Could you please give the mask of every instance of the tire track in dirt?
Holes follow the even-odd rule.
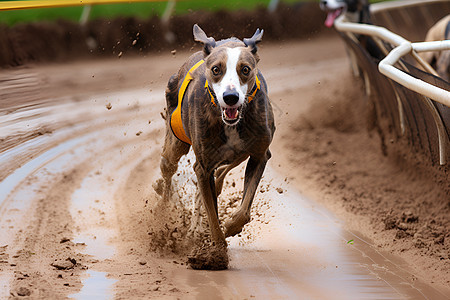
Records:
[[[148,122],[147,116],[142,113],[137,121],[135,110],[124,109],[121,113],[109,115],[109,123],[105,125],[93,118],[90,120],[85,118],[83,126],[72,126],[66,129],[70,138],[59,139],[53,135],[51,146],[47,145],[45,137],[40,141],[43,145],[42,154],[24,165],[9,185],[6,179],[2,183],[2,196],[7,198],[2,200],[2,245],[7,245],[5,255],[10,268],[2,268],[2,277],[9,273],[11,277],[15,277],[9,289],[7,279],[1,281],[6,292],[11,288],[11,295],[27,295],[32,292],[31,297],[57,299],[81,289],[80,271],[87,269],[96,260],[83,254],[86,243],[76,241],[73,237],[78,229],[77,222],[73,222],[69,206],[77,187],[82,185],[91,168],[106,158],[112,160],[123,152],[130,152],[128,148],[134,149],[140,144],[136,141],[142,140],[142,149],[149,141],[148,136],[159,136],[155,133],[161,129],[163,122],[158,120],[152,124],[151,131],[145,130],[142,125]],[[113,150],[115,155],[102,154]],[[126,143],[118,142],[120,136]],[[56,267],[50,264],[56,260]],[[54,284],[58,288],[51,288]],[[127,138],[128,129],[130,134]]]

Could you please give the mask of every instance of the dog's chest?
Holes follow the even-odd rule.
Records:
[[[244,142],[240,136],[239,132],[236,127],[232,127],[226,126],[225,130],[224,131],[226,140],[224,145],[222,147],[224,151],[225,157],[229,158],[233,156],[242,152],[244,148]]]

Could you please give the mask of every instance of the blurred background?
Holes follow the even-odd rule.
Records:
[[[281,41],[302,38],[309,38],[324,30],[323,22],[326,14],[320,10],[318,1],[296,1],[292,0],[278,1],[269,0],[261,1],[257,0],[245,1],[241,0],[217,1],[193,0],[195,1],[130,1],[122,3],[10,10],[0,10],[0,66],[17,66],[27,62],[50,61],[62,61],[84,57],[106,56],[130,54],[143,54],[164,49],[188,49],[194,45],[192,37],[192,25],[196,23],[205,28],[207,33],[219,39],[233,35],[240,37],[251,36],[257,27],[265,28],[264,41],[276,40]],[[3,5],[10,3],[26,3],[26,1],[2,1]],[[52,1],[37,1],[41,3],[52,5]]]

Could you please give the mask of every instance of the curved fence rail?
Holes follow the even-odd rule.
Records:
[[[414,54],[418,52],[450,50],[450,40],[431,42],[413,43],[398,35],[390,31],[385,28],[374,25],[351,23],[345,22],[345,16],[343,15],[336,20],[335,24],[335,28],[342,32],[350,32],[358,34],[362,34],[372,36],[388,42],[392,45],[400,47],[398,49],[394,49],[385,59],[380,62],[379,67],[380,72],[392,79],[413,90],[431,98],[447,106],[450,106],[450,92],[438,87],[429,84],[421,80],[418,80],[406,74],[400,75],[401,71],[396,71],[394,65],[399,59],[402,56],[410,53],[414,55],[416,60],[428,71],[433,72],[432,68],[418,56]],[[400,57],[397,53],[401,53]],[[389,67],[393,67],[395,70]]]
[[[361,72],[366,84],[366,89],[374,106],[376,122],[381,134],[384,150],[387,146],[385,141],[405,137],[414,151],[424,153],[430,159],[433,164],[446,165],[450,158],[449,144],[450,122],[450,84],[438,77],[433,68],[419,56],[417,52],[450,50],[450,40],[435,42],[412,42],[388,29],[390,27],[405,34],[411,32],[411,24],[428,24],[428,28],[450,11],[450,3],[446,1],[399,1],[375,4],[371,6],[371,11],[375,25],[352,23],[347,21],[344,15],[338,18],[335,23],[335,28],[340,32],[350,51],[351,56]],[[367,37],[373,40],[378,50],[387,56],[382,59],[372,56],[367,48],[367,40],[361,43],[361,36]],[[425,31],[419,37],[414,29],[413,39],[424,39]],[[413,20],[425,18],[427,22],[417,23]]]

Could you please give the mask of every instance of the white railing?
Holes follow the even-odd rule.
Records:
[[[450,40],[443,41],[414,43],[404,42],[390,52],[379,64],[378,66],[380,73],[386,76],[409,89],[450,107],[450,92],[413,77],[395,67],[394,66],[401,57],[409,53],[413,50],[417,52],[434,51],[450,50]]]
[[[415,52],[450,50],[450,40],[435,42],[429,42],[413,43],[383,27],[372,25],[347,22],[344,14],[336,20],[334,25],[337,30],[343,32],[348,32],[372,36],[388,42],[397,48],[393,49],[379,64],[379,71],[384,75],[404,86],[414,91],[450,107],[450,92],[436,86],[427,83],[419,79],[413,77],[394,67],[394,65],[403,55],[410,54],[428,71],[432,73],[427,63],[425,63]]]
[[[354,23],[347,21],[345,15],[341,15],[334,23],[335,28],[341,32],[365,35],[375,38],[376,43],[380,40],[390,43],[395,48],[389,52],[383,60],[381,60],[378,66],[380,73],[408,89],[425,96],[424,100],[434,120],[438,132],[439,154],[440,164],[445,166],[449,140],[442,119],[430,99],[432,99],[450,108],[450,92],[419,79],[415,78],[399,69],[394,66],[402,56],[409,54],[430,74],[437,75],[434,69],[416,53],[420,52],[450,50],[450,40],[439,41],[435,42],[419,42],[413,43],[383,27],[366,24]],[[378,3],[371,6],[371,12],[423,3],[423,1],[411,0],[413,1],[398,1]],[[401,100],[397,99],[402,130],[405,127]],[[440,2],[438,0],[428,2]]]

